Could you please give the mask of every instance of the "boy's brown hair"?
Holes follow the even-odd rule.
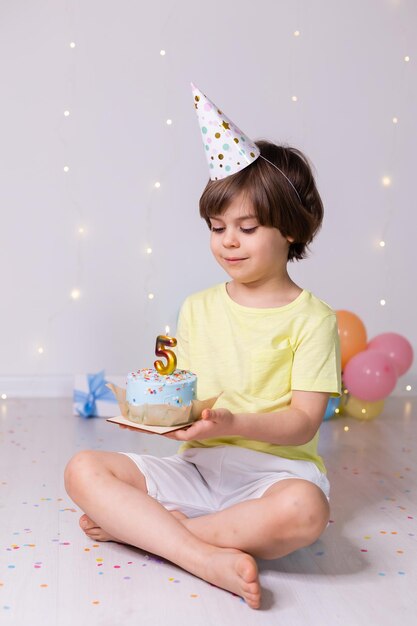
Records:
[[[306,157],[297,149],[287,146],[280,146],[264,140],[256,141],[262,155],[284,172],[284,176],[274,167],[262,158],[258,157],[253,163],[237,173],[220,180],[209,181],[200,199],[200,214],[210,227],[210,217],[223,214],[233,198],[243,193],[251,200],[259,222],[263,226],[277,227],[283,236],[294,238],[294,243],[289,244],[288,261],[299,260],[307,256],[307,248],[320,228],[323,217],[323,204],[317,189],[311,167]],[[291,181],[300,197],[300,201],[285,176]]]

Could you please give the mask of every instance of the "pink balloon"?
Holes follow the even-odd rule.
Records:
[[[398,376],[403,375],[411,366],[413,359],[413,349],[409,341],[401,335],[396,333],[391,332],[381,334],[372,339],[368,344],[367,349],[377,350],[390,356],[396,364]]]
[[[395,387],[398,375],[395,363],[388,355],[383,352],[372,350],[366,350],[357,354],[349,360],[344,371],[344,384],[349,392],[354,396],[366,402],[375,402],[383,399],[387,397]]]

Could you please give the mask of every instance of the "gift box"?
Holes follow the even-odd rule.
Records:
[[[121,386],[125,386],[125,377],[118,375],[105,375],[105,371],[103,370],[94,374],[79,374],[74,376],[73,407],[73,414],[87,418],[96,416],[101,417],[113,417],[118,416],[120,412],[118,403],[112,391],[105,385],[112,383]]]

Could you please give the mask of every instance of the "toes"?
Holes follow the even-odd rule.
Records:
[[[85,514],[84,514],[80,517],[79,522],[81,528],[85,529],[90,525],[92,525],[92,522],[89,517]]]

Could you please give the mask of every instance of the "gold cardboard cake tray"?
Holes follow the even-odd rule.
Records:
[[[121,416],[109,418],[106,421],[130,427],[139,431],[157,434],[161,434],[161,435],[181,429],[187,426],[191,425],[191,423],[174,426],[152,426],[144,424],[135,423]]]

